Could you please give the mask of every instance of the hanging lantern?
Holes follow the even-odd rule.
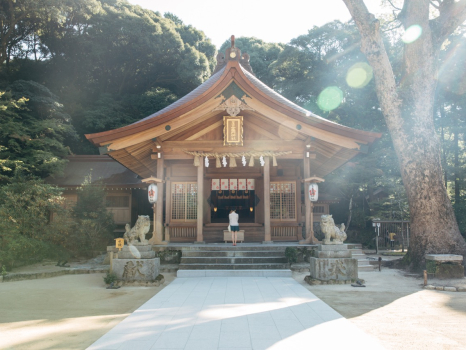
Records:
[[[316,183],[313,183],[309,184],[309,197],[310,201],[314,202],[318,200],[318,186]]]
[[[158,188],[156,184],[150,184],[148,188],[148,199],[150,204],[153,204],[157,202]]]

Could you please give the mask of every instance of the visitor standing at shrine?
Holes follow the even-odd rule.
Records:
[[[233,210],[230,211],[229,217],[229,221],[232,237],[233,246],[236,246],[237,238],[237,233],[239,230],[239,226],[238,219],[239,221],[239,216],[236,212],[234,208]]]
[[[389,233],[390,245],[390,246],[393,251],[394,247],[394,241],[395,243],[394,237],[397,235],[394,233]]]

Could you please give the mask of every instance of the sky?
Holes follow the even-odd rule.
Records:
[[[237,37],[245,36],[258,38],[268,42],[278,42],[287,43],[292,39],[300,35],[306,34],[314,26],[320,26],[336,19],[346,21],[350,19],[350,14],[342,0],[284,0],[280,1],[260,0],[236,0],[232,2],[213,0],[127,0],[131,3],[155,11],[159,11],[162,15],[167,12],[171,12],[181,19],[185,24],[192,25],[206,34],[218,48],[233,35]],[[375,14],[382,12],[380,6],[381,0],[366,0],[365,2],[370,11]]]

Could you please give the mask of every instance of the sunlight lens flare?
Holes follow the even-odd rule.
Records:
[[[346,77],[346,81],[349,86],[353,88],[362,88],[370,82],[373,77],[373,71],[371,66],[364,62],[359,62],[350,67]]]
[[[418,25],[413,25],[409,27],[408,27],[402,37],[402,41],[407,44],[411,43],[415,41],[421,36],[422,32],[422,27]]]
[[[341,103],[343,99],[343,93],[340,88],[335,86],[331,86],[324,89],[319,95],[317,101],[319,108],[324,111],[330,111],[336,109]]]
[[[131,245],[128,246],[128,247],[131,253],[134,257],[138,259],[141,258],[141,255],[139,251],[135,246]]]

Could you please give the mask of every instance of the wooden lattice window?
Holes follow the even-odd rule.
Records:
[[[325,207],[322,205],[314,205],[313,208],[313,213],[324,214],[325,212]]]
[[[270,214],[271,220],[283,221],[294,220],[296,219],[296,182],[272,182],[270,185]]]
[[[172,183],[171,190],[172,201],[171,202],[171,219],[178,221],[193,221],[197,220],[197,183],[181,182]]]

